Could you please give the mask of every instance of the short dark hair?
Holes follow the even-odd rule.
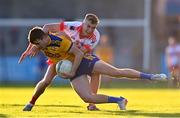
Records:
[[[99,19],[95,14],[90,13],[86,14],[86,15],[84,19],[85,20],[89,21],[93,24],[98,24],[99,23]]]
[[[37,27],[37,26],[33,28],[29,31],[28,37],[28,41],[32,43],[33,44],[39,44],[37,42],[38,40],[42,40],[42,39],[45,34],[41,27]]]

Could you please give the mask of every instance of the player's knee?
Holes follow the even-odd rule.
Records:
[[[123,75],[123,70],[117,69],[115,70],[114,70],[111,76],[119,76]]]
[[[87,96],[83,96],[82,98],[85,103],[94,103],[95,101],[93,95],[85,95]]]

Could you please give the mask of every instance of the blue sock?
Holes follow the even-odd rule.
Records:
[[[143,79],[149,79],[150,80],[153,75],[154,74],[148,74],[141,72],[140,74],[140,78]]]
[[[117,103],[119,101],[123,100],[125,98],[121,97],[114,97],[108,96],[108,103]]]

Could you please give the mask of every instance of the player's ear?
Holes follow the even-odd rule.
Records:
[[[39,45],[40,41],[41,40],[43,39],[36,39],[33,43],[33,44],[38,45]]]

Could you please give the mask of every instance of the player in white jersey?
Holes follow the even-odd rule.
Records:
[[[96,28],[99,22],[99,20],[97,16],[93,14],[86,14],[85,18],[84,18],[83,22],[73,21],[75,22],[65,22],[63,21],[59,23],[52,23],[44,25],[43,29],[45,33],[46,32],[55,32],[62,31],[64,32],[71,37],[71,38],[78,46],[82,50],[86,53],[92,53],[93,50],[97,45],[99,41],[100,35]],[[90,82],[93,93],[95,93],[96,94],[98,90],[100,81],[100,75],[98,74],[92,74],[91,77]],[[37,54],[39,50],[36,47],[29,44],[28,48],[26,50],[21,56],[19,63],[27,56],[33,56]],[[100,110],[93,104],[89,104],[87,107],[88,110]],[[48,63],[51,64],[51,60],[48,60]],[[34,103],[34,101],[32,100],[33,102],[31,103]]]
[[[93,26],[92,29],[85,31],[84,32],[86,33],[83,33],[83,29],[88,29],[86,28],[82,28],[85,27],[92,27],[88,25],[90,24],[86,24],[83,22],[73,21],[75,22],[61,22],[60,25],[60,31],[64,31],[67,34],[75,41],[79,43],[86,48],[88,52],[93,52],[91,51],[95,48],[99,41],[100,37],[100,35],[96,28],[96,26]],[[46,28],[46,26],[48,27],[47,25],[45,25]],[[50,25],[52,25],[52,24],[48,24]],[[55,23],[54,25],[56,25]]]
[[[168,42],[169,45],[168,46],[166,49],[166,56],[167,64],[169,71],[172,75],[173,79],[174,77],[174,81],[173,83],[175,87],[180,87],[180,44],[177,43],[174,37],[170,36],[172,37],[169,37]]]
[[[87,53],[91,53],[93,50],[97,45],[99,41],[100,37],[100,35],[97,29],[96,30],[97,25],[99,22],[98,17],[93,14],[86,14],[86,15],[83,22],[76,21],[70,22],[65,22],[63,21],[59,23],[52,23],[44,25],[44,30],[54,32],[61,31],[65,32],[68,36],[70,36],[77,45],[79,45],[79,47]],[[96,94],[99,87],[100,79],[100,75],[98,74],[93,74],[91,77],[90,81],[92,89],[92,90]],[[88,110],[98,110],[98,109],[94,104],[90,104],[87,107]]]

